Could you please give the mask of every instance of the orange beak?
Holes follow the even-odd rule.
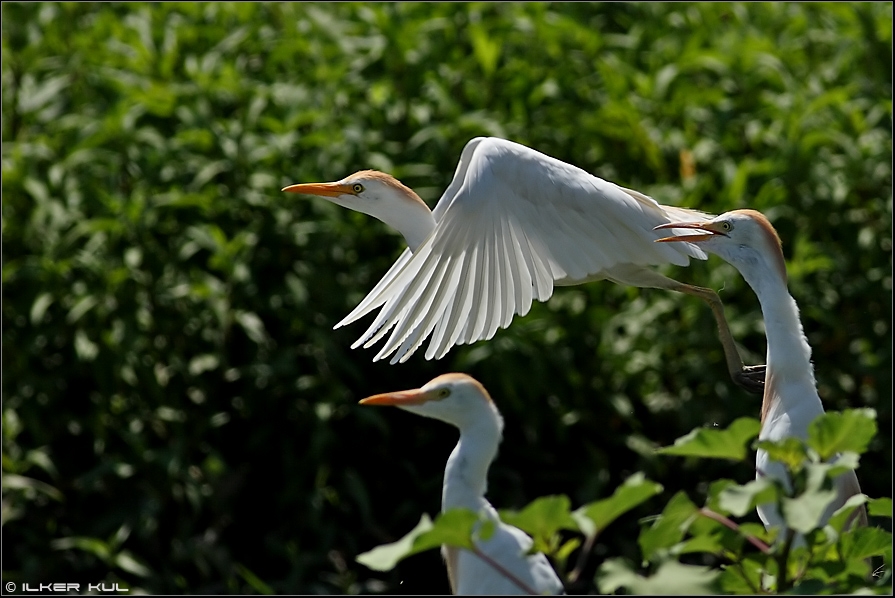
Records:
[[[430,400],[429,393],[420,389],[413,389],[379,394],[359,400],[359,404],[368,405],[402,406],[409,405],[420,405]]]
[[[338,183],[310,183],[306,184],[295,184],[283,188],[282,192],[299,193],[327,197],[336,197],[342,195],[352,195],[354,194],[350,185]]]
[[[657,226],[652,230],[669,229],[692,229],[701,231],[705,234],[696,234],[667,237],[656,239],[655,242],[698,242],[707,240],[718,235],[729,236],[720,229],[718,224],[711,222],[694,222],[692,223],[668,223]]]

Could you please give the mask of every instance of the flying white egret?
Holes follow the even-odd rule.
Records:
[[[452,346],[491,338],[499,327],[508,327],[514,314],[527,315],[533,300],[545,301],[552,295],[554,285],[571,285],[603,279],[632,286],[667,289],[696,296],[709,304],[716,320],[730,375],[737,384],[759,395],[764,385],[764,366],[744,366],[724,316],[722,302],[713,290],[685,284],[661,275],[650,267],[664,264],[687,265],[690,258],[707,259],[705,254],[696,244],[656,245],[656,224],[707,220],[712,216],[686,208],[661,205],[651,198],[594,176],[581,169],[509,140],[479,137],[467,142],[452,180],[433,212],[413,191],[388,174],[364,169],[337,182],[289,185],[283,191],[321,196],[336,204],[370,215],[399,230],[409,245],[375,287],[335,328],[343,327],[382,306],[370,327],[351,347],[370,347],[394,329],[373,361],[393,355],[390,363],[405,362],[431,334],[425,359],[442,358]]]
[[[691,244],[697,243],[707,251],[718,255],[737,269],[757,295],[765,323],[767,342],[766,379],[760,415],[762,424],[759,439],[775,441],[790,437],[806,438],[810,423],[825,412],[816,389],[813,367],[810,359],[811,349],[804,334],[796,301],[788,292],[786,268],[779,235],[764,215],[754,210],[733,210],[708,221],[674,224],[673,229],[690,229],[688,235],[660,238],[659,242],[684,241]],[[855,471],[849,471],[836,478],[837,499],[829,506],[823,516],[823,523],[850,497],[861,492]],[[758,450],[756,456],[757,475],[767,475],[789,484],[783,464],[769,459],[766,451]],[[783,520],[772,503],[758,506],[758,514],[766,527],[783,525]],[[866,511],[862,505],[851,518],[862,526],[868,524]],[[656,229],[673,228],[666,223]]]
[[[498,566],[488,562],[470,551],[446,546],[442,547],[452,591],[456,594],[482,594],[499,595],[535,593],[540,594],[564,594],[563,586],[544,553],[527,554],[534,541],[519,529],[500,522],[497,512],[485,498],[488,470],[497,453],[504,422],[486,389],[477,381],[466,374],[450,373],[436,377],[419,389],[379,394],[361,400],[360,404],[397,406],[410,412],[446,422],[460,429],[460,439],[447,461],[444,476],[442,507],[444,511],[460,507],[482,513],[496,523],[494,533],[488,540],[475,542],[476,548]],[[501,572],[502,567],[513,579]]]

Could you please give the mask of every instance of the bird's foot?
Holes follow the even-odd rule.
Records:
[[[748,392],[755,394],[763,394],[765,385],[766,365],[754,365],[750,366],[744,365],[741,371],[737,372],[732,375],[733,381],[739,386]]]

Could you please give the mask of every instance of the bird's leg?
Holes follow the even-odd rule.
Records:
[[[765,381],[766,365],[745,366],[739,353],[724,314],[722,302],[716,292],[711,289],[680,283],[673,290],[700,298],[710,306],[718,326],[720,338],[724,351],[730,376],[735,383],[747,391],[754,394],[763,394]]]

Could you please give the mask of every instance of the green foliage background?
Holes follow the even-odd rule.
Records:
[[[151,592],[444,593],[449,587],[436,551],[412,556],[389,574],[375,573],[354,562],[356,554],[400,537],[440,505],[441,472],[457,432],[397,410],[358,408],[355,402],[368,394],[417,386],[446,371],[467,371],[490,389],[507,421],[504,443],[491,473],[489,497],[499,508],[520,508],[540,495],[567,494],[575,506],[607,496],[632,472],[643,471],[666,490],[634,511],[639,516],[655,513],[681,488],[699,503],[710,481],[722,476],[747,481],[754,471],[653,455],[653,450],[698,427],[758,414],[759,400],[730,384],[710,311],[694,298],[603,283],[563,289],[489,341],[455,349],[442,361],[426,362],[421,351],[404,364],[371,363],[373,351],[348,349],[367,324],[330,330],[369,290],[404,247],[403,239],[372,218],[278,190],[288,183],[334,180],[365,167],[391,171],[433,205],[450,180],[463,144],[478,134],[508,137],[660,200],[717,213],[746,206],[766,212],[783,239],[791,283],[813,353],[820,393],[828,409],[867,406],[878,410],[880,431],[857,472],[868,496],[891,496],[892,4],[350,3],[71,4],[2,3],[2,334],[3,580],[29,583],[114,581]],[[668,273],[719,290],[734,332],[751,363],[764,362],[763,324],[755,296],[734,269],[715,257]],[[637,518],[630,515],[610,525],[595,547],[591,572],[607,557],[637,557]]]

